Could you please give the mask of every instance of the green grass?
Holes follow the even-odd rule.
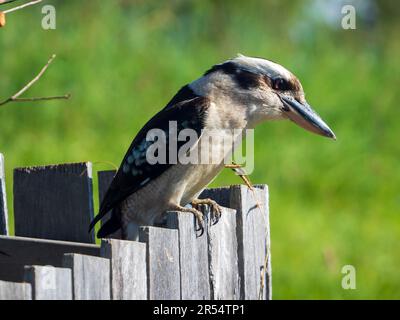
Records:
[[[37,103],[10,104],[0,109],[0,151],[5,154],[9,206],[12,213],[12,168],[21,166],[81,161],[110,161],[118,165],[133,137],[145,122],[164,105],[181,86],[193,80],[212,65],[240,53],[265,57],[285,65],[301,79],[309,102],[330,125],[338,137],[336,142],[310,134],[289,122],[267,123],[256,129],[255,169],[251,177],[254,183],[266,183],[270,186],[273,278],[274,298],[284,299],[341,298],[347,299],[400,298],[399,253],[397,247],[400,240],[400,195],[398,77],[400,73],[397,9],[396,5],[387,1],[380,1],[380,15],[376,26],[369,29],[359,21],[357,30],[331,29],[309,18],[302,2],[254,1],[171,1],[168,5],[155,1],[47,1],[56,5],[57,13],[57,30],[42,30],[40,5],[10,14],[5,28],[0,30],[0,97],[5,98],[15,92],[35,74],[53,53],[59,54],[45,75],[26,95],[54,95],[72,92],[72,100]],[[341,289],[341,267],[348,264],[355,265],[357,272],[357,290]],[[225,185],[240,182],[236,176],[227,170],[212,185]],[[107,165],[95,165],[96,170],[108,169]]]

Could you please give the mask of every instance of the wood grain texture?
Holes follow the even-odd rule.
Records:
[[[194,216],[190,213],[172,212],[167,212],[167,228],[178,229],[180,264],[180,278],[181,300],[210,300],[210,281],[209,272],[208,249],[208,235],[206,231],[200,236],[196,230],[196,225]]]
[[[236,186],[231,189],[231,206],[238,208],[237,223],[237,230],[239,242],[239,268],[242,281],[241,286],[241,293],[242,299],[249,300],[261,299],[263,300],[272,298],[272,281],[271,266],[270,243],[269,211],[268,196],[268,187],[265,185],[260,185],[255,187],[254,193],[245,186]],[[261,285],[261,279],[265,280]]]
[[[24,280],[24,265],[51,265],[57,267],[62,267],[63,261],[63,255],[66,253],[78,253],[87,255],[100,256],[100,247],[96,245],[61,241],[36,239],[19,237],[0,236],[0,248],[2,252],[0,255],[0,279],[10,281],[19,282]]]
[[[181,295],[180,292],[179,254],[178,237],[178,231],[170,229],[153,227],[141,227],[140,230],[139,237],[140,241],[146,243],[147,280],[147,285],[148,293],[147,298],[150,300],[179,300]]]
[[[3,154],[0,153],[0,235],[8,235],[8,218],[7,201],[6,194],[5,181],[4,160]]]
[[[99,171],[98,174],[98,181],[99,199],[99,203],[101,203],[117,171],[113,170],[109,170],[107,171]],[[108,238],[117,239],[121,239],[121,231],[119,230],[114,233],[109,235]],[[110,219],[111,215],[111,211],[109,211],[101,220],[102,225]]]
[[[110,263],[109,259],[78,254],[65,254],[64,257],[63,267],[72,269],[72,282],[73,300],[110,300],[111,293],[110,292]]]
[[[210,218],[207,229],[208,239],[209,267],[211,296],[211,300],[236,300],[240,299],[240,283],[238,265],[238,251],[236,235],[236,211],[228,208],[222,208],[222,213],[221,217],[217,223],[212,224]]]
[[[50,266],[25,266],[25,281],[31,284],[32,290],[32,300],[72,300],[72,278],[70,269],[62,268],[58,268]]]
[[[272,274],[270,248],[269,200],[268,195],[268,187],[265,185],[258,185],[254,186],[254,192],[243,185],[230,186],[230,187],[210,189],[204,191],[201,196],[203,198],[212,198],[220,204],[237,210],[236,220],[237,224],[238,253],[239,271],[241,282],[241,299],[251,300],[260,299],[272,299]],[[264,280],[261,286],[262,275]],[[263,268],[266,262],[266,269]]]
[[[19,283],[3,281],[0,280],[0,301],[3,300],[31,300],[32,298],[31,289],[31,285],[28,283]]]
[[[134,241],[127,241],[111,239],[102,240],[101,251],[101,256],[110,260],[111,270],[111,298],[114,300],[147,300],[147,286],[146,263],[146,244]]]
[[[91,163],[74,163],[49,166],[25,168],[18,168],[14,170],[14,208],[15,234],[19,236],[89,243],[94,243],[94,232],[88,233],[88,226],[93,217],[92,172]]]

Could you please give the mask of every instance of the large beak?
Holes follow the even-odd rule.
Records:
[[[336,140],[336,136],[333,132],[328,126],[317,114],[307,103],[303,104],[292,98],[286,96],[280,95],[280,97],[285,107],[284,110],[284,114],[291,120],[303,128],[307,130],[326,137],[332,138]]]

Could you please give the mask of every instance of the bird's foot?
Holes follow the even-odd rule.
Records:
[[[176,206],[174,209],[178,211],[183,212],[192,213],[195,217],[197,221],[198,226],[198,230],[197,228],[196,231],[200,231],[200,235],[199,236],[203,235],[204,231],[204,220],[203,213],[195,208],[191,208],[179,206]]]
[[[211,216],[214,222],[213,224],[217,223],[219,220],[220,219],[222,210],[220,205],[215,201],[211,199],[207,198],[205,199],[194,199],[191,203],[193,207],[198,208],[202,205],[208,205],[210,206],[210,210]]]

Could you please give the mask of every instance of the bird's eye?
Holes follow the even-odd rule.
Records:
[[[290,85],[285,79],[281,78],[277,78],[272,80],[272,85],[273,89],[283,91],[291,90]]]

